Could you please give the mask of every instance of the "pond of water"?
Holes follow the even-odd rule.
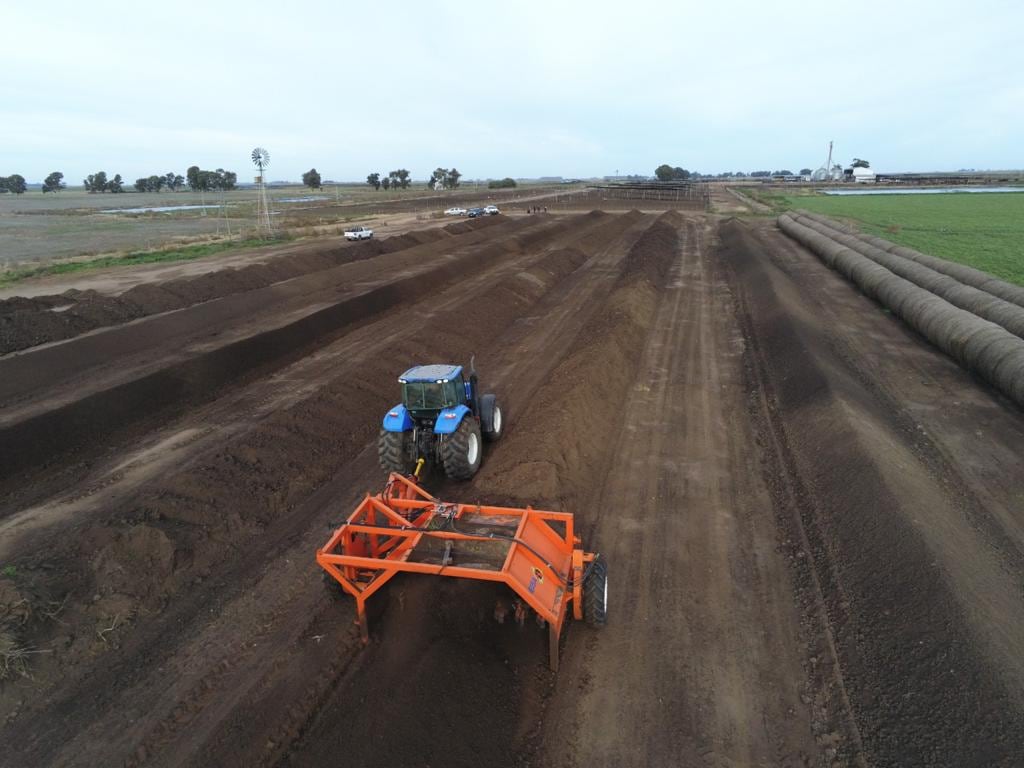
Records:
[[[100,213],[119,214],[128,214],[158,212],[160,213],[189,210],[212,209],[220,207],[218,205],[210,204],[205,205],[195,204],[191,205],[163,206],[113,209],[100,210]]]

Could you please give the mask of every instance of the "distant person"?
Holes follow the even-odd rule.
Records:
[[[547,208],[545,205],[543,208],[543,213],[547,214]]]

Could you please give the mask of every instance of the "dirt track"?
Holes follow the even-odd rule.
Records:
[[[44,346],[0,358],[0,565],[15,565],[16,575],[0,577],[0,627],[20,645],[47,651],[30,659],[31,675],[0,683],[1,765],[268,765],[815,766],[1018,765],[1024,762],[1024,511],[1024,417],[773,228],[696,214],[631,212],[524,218],[351,259],[317,261],[315,268]],[[584,541],[611,561],[611,622],[602,632],[571,625],[557,678],[546,669],[546,631],[493,622],[493,588],[422,577],[399,578],[372,604],[373,640],[359,647],[350,602],[322,586],[312,553],[363,492],[381,482],[374,442],[380,416],[392,402],[394,374],[413,362],[468,359],[474,352],[484,379],[501,395],[512,423],[471,484],[427,480],[442,498],[527,503],[575,511]]]

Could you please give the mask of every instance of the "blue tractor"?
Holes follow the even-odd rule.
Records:
[[[387,471],[410,475],[420,459],[444,469],[445,474],[452,479],[463,480],[471,478],[480,467],[482,455],[482,440],[495,441],[501,438],[503,422],[501,409],[494,394],[479,394],[477,374],[471,361],[469,375],[465,377],[462,365],[436,364],[416,366],[404,372],[398,380],[402,387],[402,402],[391,409],[384,418],[378,445],[380,464]]]

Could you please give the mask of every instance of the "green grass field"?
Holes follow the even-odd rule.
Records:
[[[1009,281],[1024,285],[1024,193],[998,193],[994,194],[954,193],[953,194],[830,196],[818,194],[784,196],[785,208],[800,208],[854,223],[861,230],[929,254],[972,266]],[[762,199],[765,203],[774,204],[781,201]]]
[[[119,267],[166,262],[188,261],[243,248],[257,248],[281,244],[284,238],[279,237],[271,241],[259,239],[252,239],[206,243],[162,250],[130,253],[122,256],[108,256],[91,259],[67,262],[59,262],[37,267],[16,268],[0,272],[0,289],[25,279],[44,276],[74,273],[112,267]]]

